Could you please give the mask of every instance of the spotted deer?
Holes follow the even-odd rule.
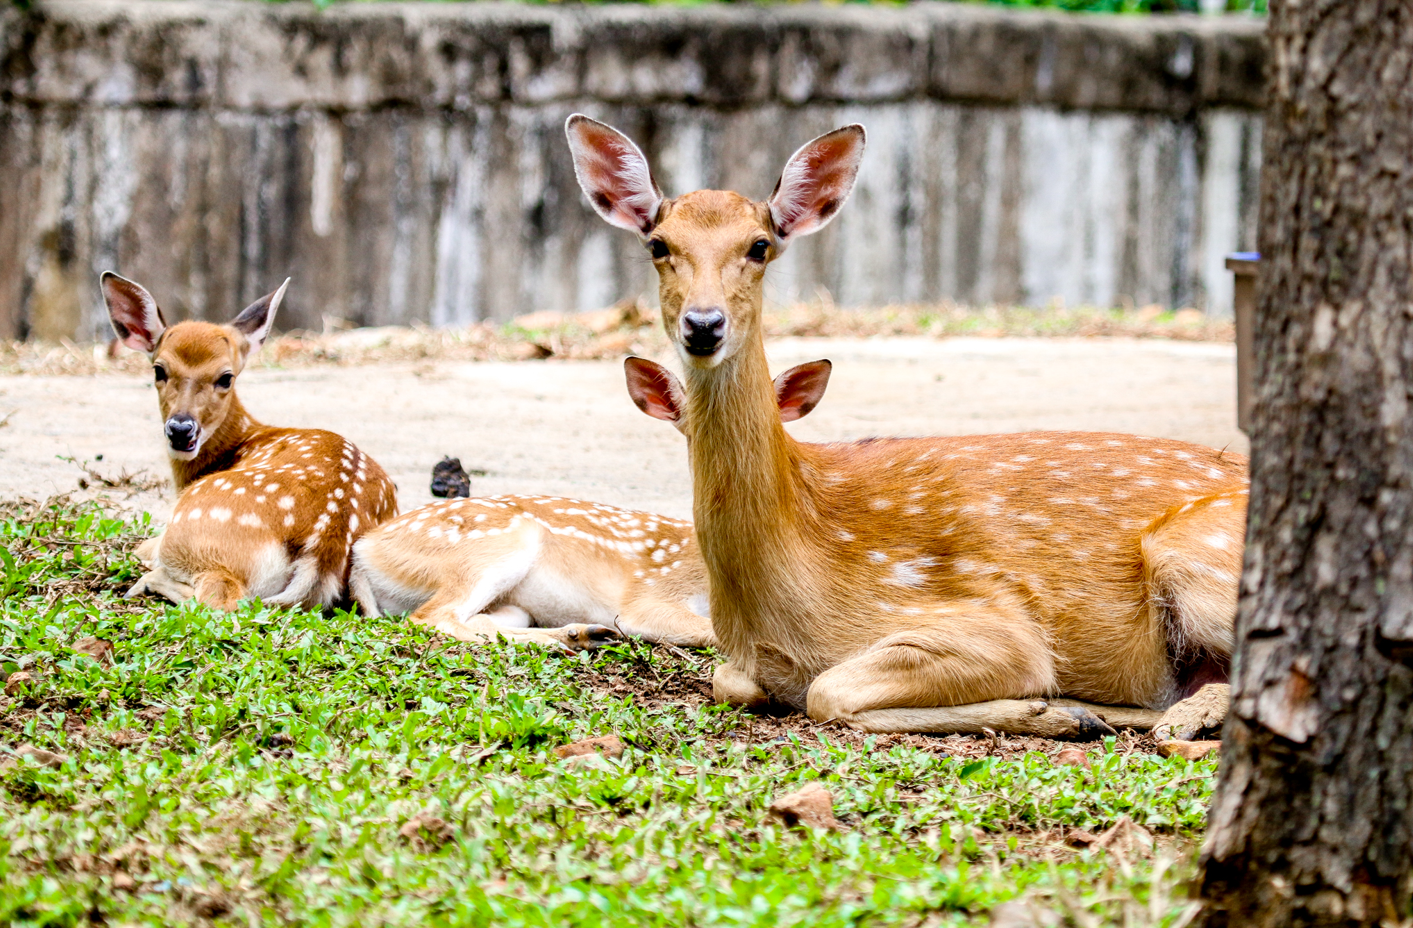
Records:
[[[566,125],[578,181],[602,219],[640,236],[658,272],[663,325],[685,370],[683,419],[687,423],[697,537],[709,582],[713,631],[729,659],[713,676],[717,700],[751,707],[774,701],[875,732],[977,732],[987,728],[1025,734],[1081,737],[1109,731],[1109,724],[1146,727],[1204,682],[1224,681],[1231,652],[1247,490],[1245,458],[1192,444],[1123,434],[1046,432],[948,438],[883,439],[820,445],[795,442],[778,423],[760,323],[765,269],[797,237],[817,231],[835,215],[851,193],[866,139],[862,126],[847,126],[810,141],[789,159],[772,195],[765,202],[711,189],[665,198],[638,146],[616,129],[577,114]],[[638,379],[629,390],[650,414],[664,403],[658,380]],[[816,402],[824,383],[808,373],[783,391]]]
[[[344,598],[351,546],[363,533],[396,513],[395,487],[377,463],[339,435],[321,430],[277,428],[259,424],[245,409],[235,392],[235,380],[266,338],[289,282],[246,307],[228,326],[190,320],[168,327],[156,302],[146,289],[109,271],[100,280],[113,329],[124,345],[150,355],[173,478],[179,497],[165,532],[139,553],[150,568],[126,595],[155,594],[177,602],[193,598],[219,609],[232,610],[241,599],[258,598],[269,604],[327,606]]]
[[[706,574],[690,523],[658,515],[560,497],[508,496],[441,500],[408,512],[369,532],[355,543],[349,590],[365,615],[411,611],[412,620],[463,641],[481,641],[497,637],[571,650],[588,649],[626,634],[678,645],[706,646],[715,644],[708,608]],[[627,360],[628,379],[651,382],[656,389],[643,391],[645,410],[681,428],[681,388],[673,375],[642,359]],[[782,392],[776,414],[782,423],[799,419],[813,408]],[[780,375],[782,389],[804,373],[828,362],[810,362]]]

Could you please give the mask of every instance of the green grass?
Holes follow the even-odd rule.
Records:
[[[991,907],[1024,893],[1080,923],[1177,924],[1185,915],[1184,880],[1205,818],[1213,763],[1166,760],[1110,742],[1090,748],[1092,771],[1063,765],[1002,739],[998,758],[973,739],[875,738],[789,719],[758,719],[695,699],[711,657],[633,643],[571,658],[506,644],[475,646],[446,641],[400,620],[246,607],[234,614],[117,598],[139,569],[128,551],[145,530],[80,505],[0,506],[0,671],[33,675],[0,704],[0,925],[157,924],[772,926],[985,924]],[[841,830],[815,833],[788,829],[767,814],[771,798],[813,780],[832,790]],[[1072,848],[1063,839],[1076,829],[1098,834],[1126,814],[1156,834],[1157,858]],[[553,746],[613,731],[630,746],[622,758],[582,766],[556,760]],[[89,635],[114,643],[111,666],[75,653],[69,645]],[[56,768],[9,756],[23,743],[64,755]],[[403,826],[416,816],[437,820],[404,837]]]

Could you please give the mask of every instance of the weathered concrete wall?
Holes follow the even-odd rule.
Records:
[[[1223,253],[1254,243],[1263,53],[1260,22],[1214,18],[1100,18],[1002,12],[967,5],[919,3],[903,8],[560,8],[492,3],[346,4],[329,9],[210,0],[40,0],[33,12],[0,11],[0,336],[99,336],[106,330],[95,279],[107,267],[151,285],[170,316],[223,317],[292,274],[284,326],[318,327],[326,314],[362,324],[464,322],[537,310],[593,308],[653,288],[651,269],[636,241],[593,218],[574,182],[561,127],[567,114],[582,109],[622,127],[643,144],[668,195],[707,185],[766,195],[786,157],[807,138],[849,120],[866,124],[871,142],[856,197],[830,229],[793,247],[771,274],[776,298],[830,294],[840,305],[927,300],[1190,304],[1231,311]]]

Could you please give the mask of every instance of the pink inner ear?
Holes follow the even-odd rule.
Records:
[[[783,172],[777,189],[769,204],[777,226],[776,233],[782,239],[815,231],[827,224],[847,199],[853,187],[862,151],[862,132],[838,130],[811,143],[793,157]]]
[[[637,407],[651,417],[670,422],[676,422],[681,418],[669,373],[651,362],[635,358],[628,358],[625,365],[628,390]]]
[[[611,223],[645,235],[653,226],[662,197],[653,180],[645,158],[628,139],[609,127],[584,120],[574,126],[571,137],[577,144],[573,145],[576,174],[585,192],[600,215]]]

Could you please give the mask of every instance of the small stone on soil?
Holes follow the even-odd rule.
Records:
[[[832,811],[832,794],[817,782],[812,782],[799,790],[776,798],[769,806],[770,813],[789,827],[804,826],[829,830],[838,830],[839,824]]]
[[[1158,742],[1157,747],[1158,753],[1164,757],[1179,757],[1189,760],[1198,760],[1206,757],[1211,754],[1219,753],[1221,742],[1214,740],[1194,741],[1176,740]]]
[[[554,753],[557,758],[562,759],[594,754],[598,754],[610,758],[616,758],[621,757],[625,749],[623,742],[615,734],[583,740],[554,748]]]

